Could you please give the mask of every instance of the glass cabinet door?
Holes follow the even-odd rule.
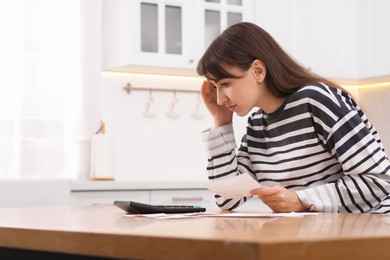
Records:
[[[253,19],[253,15],[248,11],[248,4],[251,8],[249,10],[253,10],[253,2],[249,0],[204,0],[204,19],[203,23],[205,35],[204,36],[204,47],[207,48],[212,41],[225,29],[230,26],[239,22],[245,21],[249,21]]]
[[[156,1],[152,3],[148,2],[141,2],[141,13],[140,17],[141,23],[141,52],[175,54],[182,55],[182,44],[183,40],[182,31],[182,8],[179,1],[176,5],[170,1],[168,5],[163,1]]]
[[[171,54],[182,54],[182,12],[181,7],[177,6],[170,6],[166,5],[165,8],[165,52]]]
[[[146,52],[154,52],[154,53],[158,52],[158,44],[159,40],[158,38],[159,34],[158,29],[158,5],[149,3],[141,3],[141,17],[140,15],[141,21],[141,51]]]

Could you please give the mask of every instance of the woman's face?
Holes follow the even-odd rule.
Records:
[[[229,66],[225,67],[226,71],[233,75],[237,76],[237,78],[226,78],[222,79],[217,82],[213,82],[217,90],[217,102],[219,105],[223,105],[227,107],[230,111],[234,112],[239,116],[244,116],[248,114],[254,107],[260,107],[262,97],[264,97],[265,88],[262,83],[260,85],[255,69],[254,71],[253,64],[247,71],[243,71],[237,67]]]

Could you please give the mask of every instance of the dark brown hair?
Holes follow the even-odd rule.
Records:
[[[267,71],[265,80],[272,94],[276,97],[287,97],[305,84],[317,82],[322,82],[338,88],[338,85],[313,73],[302,66],[286,53],[272,37],[272,36],[260,27],[252,23],[246,22],[242,22],[229,27],[212,42],[200,60],[197,67],[197,72],[200,76],[204,76],[210,80],[218,81],[224,78],[235,78],[236,76],[229,74],[224,68],[225,65],[238,67],[243,71],[248,70],[255,59],[259,59],[265,64]]]

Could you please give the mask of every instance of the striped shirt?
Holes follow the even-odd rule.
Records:
[[[251,173],[263,186],[272,186],[279,185],[295,191],[302,203],[312,211],[362,213],[390,213],[390,164],[379,135],[364,113],[349,94],[339,89],[317,83],[304,86],[285,100],[281,107],[270,115],[260,109],[249,117],[246,132],[242,139],[240,147],[237,151],[232,124],[204,131],[202,136],[209,159],[207,168],[209,181],[228,178],[244,173]],[[236,198],[225,198],[215,194],[216,202],[221,209],[231,210],[243,204],[250,197]]]

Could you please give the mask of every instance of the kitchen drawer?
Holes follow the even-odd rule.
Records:
[[[79,205],[83,205],[106,204],[113,204],[113,200],[133,200],[138,202],[149,203],[150,199],[150,193],[148,190],[136,191],[114,191],[116,190],[109,191],[105,190],[101,191],[100,190],[96,191],[71,191],[71,199],[70,203],[74,206]]]
[[[209,210],[220,210],[216,204],[213,194],[209,191],[205,189],[192,189],[190,190],[152,190],[150,199],[152,204],[182,205],[199,205],[205,207]],[[256,197],[252,197],[252,198],[240,207],[238,209],[240,210],[262,212],[267,213],[273,211]]]
[[[198,205],[204,207],[208,210],[218,210],[212,193],[205,189],[193,189],[187,190],[152,190],[150,196],[151,204],[180,205]]]

